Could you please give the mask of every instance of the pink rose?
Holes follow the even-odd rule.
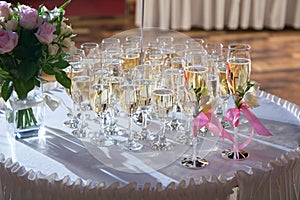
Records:
[[[16,33],[9,30],[0,30],[0,54],[4,54],[11,51],[17,46],[18,42],[18,35]]]
[[[38,27],[41,23],[41,19],[36,9],[28,7],[23,7],[20,11],[20,17],[19,15],[20,24],[23,28],[28,29],[33,29]]]
[[[6,21],[10,16],[11,16],[13,12],[11,8],[10,7],[11,4],[6,2],[7,1],[0,1],[0,16],[5,18]]]
[[[54,33],[56,29],[55,28],[52,24],[48,23],[43,23],[38,29],[38,30],[35,34],[35,35],[40,42],[46,44],[50,44],[57,36],[52,33]]]

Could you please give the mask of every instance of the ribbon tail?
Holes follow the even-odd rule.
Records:
[[[251,124],[254,129],[259,135],[266,136],[272,136],[272,135],[263,125],[255,115],[250,111],[246,105],[242,105],[241,107],[241,111]]]
[[[215,113],[211,112],[207,114],[207,117],[211,119],[209,123],[207,125],[206,123],[206,128],[208,128],[214,135],[218,136],[222,136],[222,139],[226,138],[230,140],[231,142],[235,142],[234,141],[231,135],[224,129],[222,125],[218,119],[214,114]]]
[[[237,149],[240,150],[238,149],[243,149],[247,146],[248,146],[250,142],[251,142],[254,135],[254,130],[252,127],[251,133],[248,139],[243,143],[239,146],[238,147]]]

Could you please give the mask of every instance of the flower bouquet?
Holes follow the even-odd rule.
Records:
[[[75,48],[75,44],[72,40],[73,35],[71,26],[66,24],[66,19],[64,16],[64,9],[70,2],[70,0],[59,7],[49,11],[45,6],[41,5],[37,9],[21,4],[13,5],[4,1],[0,1],[0,74],[1,96],[6,102],[10,101],[12,112],[6,118],[15,124],[15,132],[19,132],[25,129],[40,126],[39,117],[35,115],[35,108],[37,104],[41,105],[43,96],[35,92],[36,88],[41,89],[42,78],[41,73],[49,75],[54,75],[56,80],[65,87],[70,89],[71,81],[64,70],[70,64],[63,58],[67,53]]]

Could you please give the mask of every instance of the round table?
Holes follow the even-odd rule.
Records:
[[[180,161],[184,155],[190,153],[190,147],[174,143],[177,149],[167,152],[128,152],[116,147],[97,147],[93,145],[86,139],[78,139],[71,134],[71,130],[63,125],[63,121],[66,120],[67,110],[62,105],[53,111],[46,106],[45,135],[39,137],[17,140],[6,130],[5,121],[5,112],[1,110],[0,119],[2,123],[0,137],[0,199],[9,199],[10,197],[26,199],[55,198],[88,199],[102,197],[110,199],[121,198],[127,199],[136,198],[182,197],[192,199],[203,195],[207,197],[225,199],[231,195],[232,199],[238,192],[240,200],[250,195],[254,197],[271,197],[271,195],[280,195],[280,197],[296,197],[300,191],[300,151],[299,147],[300,137],[300,110],[298,106],[260,90],[259,99],[260,106],[252,110],[273,136],[269,137],[260,136],[256,134],[246,150],[250,153],[250,157],[244,161],[228,160],[221,157],[221,151],[233,145],[228,141],[211,136],[202,137],[203,142],[199,144],[198,151],[211,163],[206,167],[199,170],[191,170],[180,165]],[[57,88],[46,92],[71,107],[72,102],[63,89]],[[249,123],[241,124],[240,133],[241,140],[245,140],[250,132]],[[118,117],[120,124],[126,127],[126,121],[124,117]],[[96,123],[91,119],[92,126],[98,127]],[[285,181],[281,181],[282,176],[286,176]],[[265,190],[269,190],[269,193],[260,192]],[[234,106],[230,101],[228,107]],[[237,189],[237,193],[233,193],[233,189]],[[172,138],[171,132],[167,137]],[[290,189],[289,185],[296,185]],[[153,126],[155,131],[155,121]]]

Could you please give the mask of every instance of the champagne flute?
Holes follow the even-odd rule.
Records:
[[[126,69],[133,68],[140,64],[140,54],[138,44],[134,42],[125,42],[127,43],[123,43],[121,46],[122,51],[121,58],[123,60],[122,69]]]
[[[83,57],[84,64],[86,64],[90,70],[91,71],[93,71],[93,67],[98,63],[100,62],[100,48],[98,43],[92,42],[87,42],[80,45],[80,50],[81,48],[84,52],[84,59]]]
[[[85,75],[81,75],[79,76],[73,77],[72,82],[71,90],[74,103],[79,107],[80,114],[78,128],[73,131],[72,132],[73,135],[79,138],[86,137],[86,132],[85,127],[86,129],[86,123],[85,118],[86,112],[89,106],[89,93],[90,77]]]
[[[139,116],[142,115],[142,124],[141,122],[142,129],[141,131],[135,134],[134,138],[138,140],[143,140],[147,139],[152,140],[153,138],[153,134],[149,131],[147,127],[148,125],[148,119],[152,119],[150,118],[151,106],[151,97],[154,85],[154,81],[152,79],[152,71],[153,69],[151,65],[142,64],[137,66],[134,71],[134,76],[135,78],[134,83],[140,87],[140,104],[139,108],[141,112],[136,114]]]
[[[247,82],[250,80],[251,66],[251,58],[250,53],[251,47],[247,44],[229,44],[228,48],[227,61],[227,65],[226,72],[228,85],[234,101],[235,102],[239,101],[240,99],[238,90],[243,89],[247,86]],[[222,152],[222,156],[225,158],[234,159],[238,160],[245,159],[249,156],[249,153],[244,150],[238,148],[238,142],[239,119],[234,125],[234,131],[233,136],[234,142],[232,150],[228,149]]]
[[[208,63],[208,55],[206,50],[204,49],[188,49],[186,55],[186,60],[187,66],[193,66],[200,65],[206,67]]]
[[[186,86],[187,91],[189,96],[190,102],[189,106],[191,106],[193,117],[197,117],[196,115],[199,111],[198,112],[199,107],[202,107],[203,96],[201,93],[200,97],[196,92],[197,90],[201,91],[202,90],[206,87],[207,81],[207,77],[208,69],[207,67],[203,67],[198,65],[199,66],[190,66],[185,68]],[[199,129],[192,131],[192,151],[193,151],[191,156],[187,156],[182,159],[181,164],[186,167],[189,168],[195,169],[202,168],[208,165],[208,161],[205,159],[198,156],[196,151],[197,147],[197,137]]]
[[[163,76],[164,86],[173,90],[174,92],[174,103],[172,111],[172,115],[171,119],[167,124],[168,129],[172,131],[177,131],[182,128],[183,128],[182,124],[179,120],[176,113],[181,112],[180,108],[178,105],[178,86],[183,84],[184,76],[183,75],[183,71],[176,68],[169,68],[171,69],[167,69],[163,72]]]
[[[152,93],[152,104],[154,111],[159,119],[161,124],[161,130],[158,132],[157,137],[151,144],[151,147],[155,150],[169,150],[173,148],[173,144],[166,139],[165,132],[168,114],[170,113],[173,108],[174,102],[174,91],[170,89],[163,87],[159,87],[161,88],[154,89]]]
[[[129,136],[127,140],[119,143],[119,146],[123,149],[131,151],[138,151],[142,149],[143,145],[139,143],[134,141],[134,133],[132,128],[133,122],[133,115],[137,110],[139,106],[140,102],[140,89],[137,85],[131,84],[124,84],[120,89],[120,99],[122,108],[124,109],[129,116]]]
[[[98,146],[104,147],[113,145],[115,142],[113,139],[107,136],[104,130],[105,129],[104,124],[104,118],[108,108],[109,104],[109,87],[107,84],[103,83],[95,84],[93,84],[90,88],[89,93],[90,97],[90,101],[92,109],[95,112],[99,119],[100,127],[99,132],[95,133],[95,135],[91,138],[91,142],[97,145]]]
[[[218,110],[217,114],[221,116],[221,123],[224,129],[225,128],[230,128],[232,127],[230,123],[227,121],[226,121],[224,116],[226,111],[226,108],[230,94],[230,92],[227,81],[226,72],[226,63],[225,61],[223,62],[218,62],[218,72],[220,84],[219,89],[220,105],[220,109],[216,109]]]
[[[75,77],[82,74],[83,71],[82,66],[82,56],[78,54],[68,54],[64,59],[69,62],[70,66],[65,69],[65,71],[71,80]],[[77,128],[78,124],[79,123],[77,118],[74,113],[76,108],[75,107],[74,103],[73,106],[72,112],[67,114],[67,115],[71,117],[70,119],[64,122],[64,125],[70,128]],[[67,93],[71,96],[72,99],[72,94],[71,89],[66,89]]]
[[[185,42],[189,49],[204,49],[204,40],[200,38],[189,38],[191,39],[187,39],[186,42]]]

